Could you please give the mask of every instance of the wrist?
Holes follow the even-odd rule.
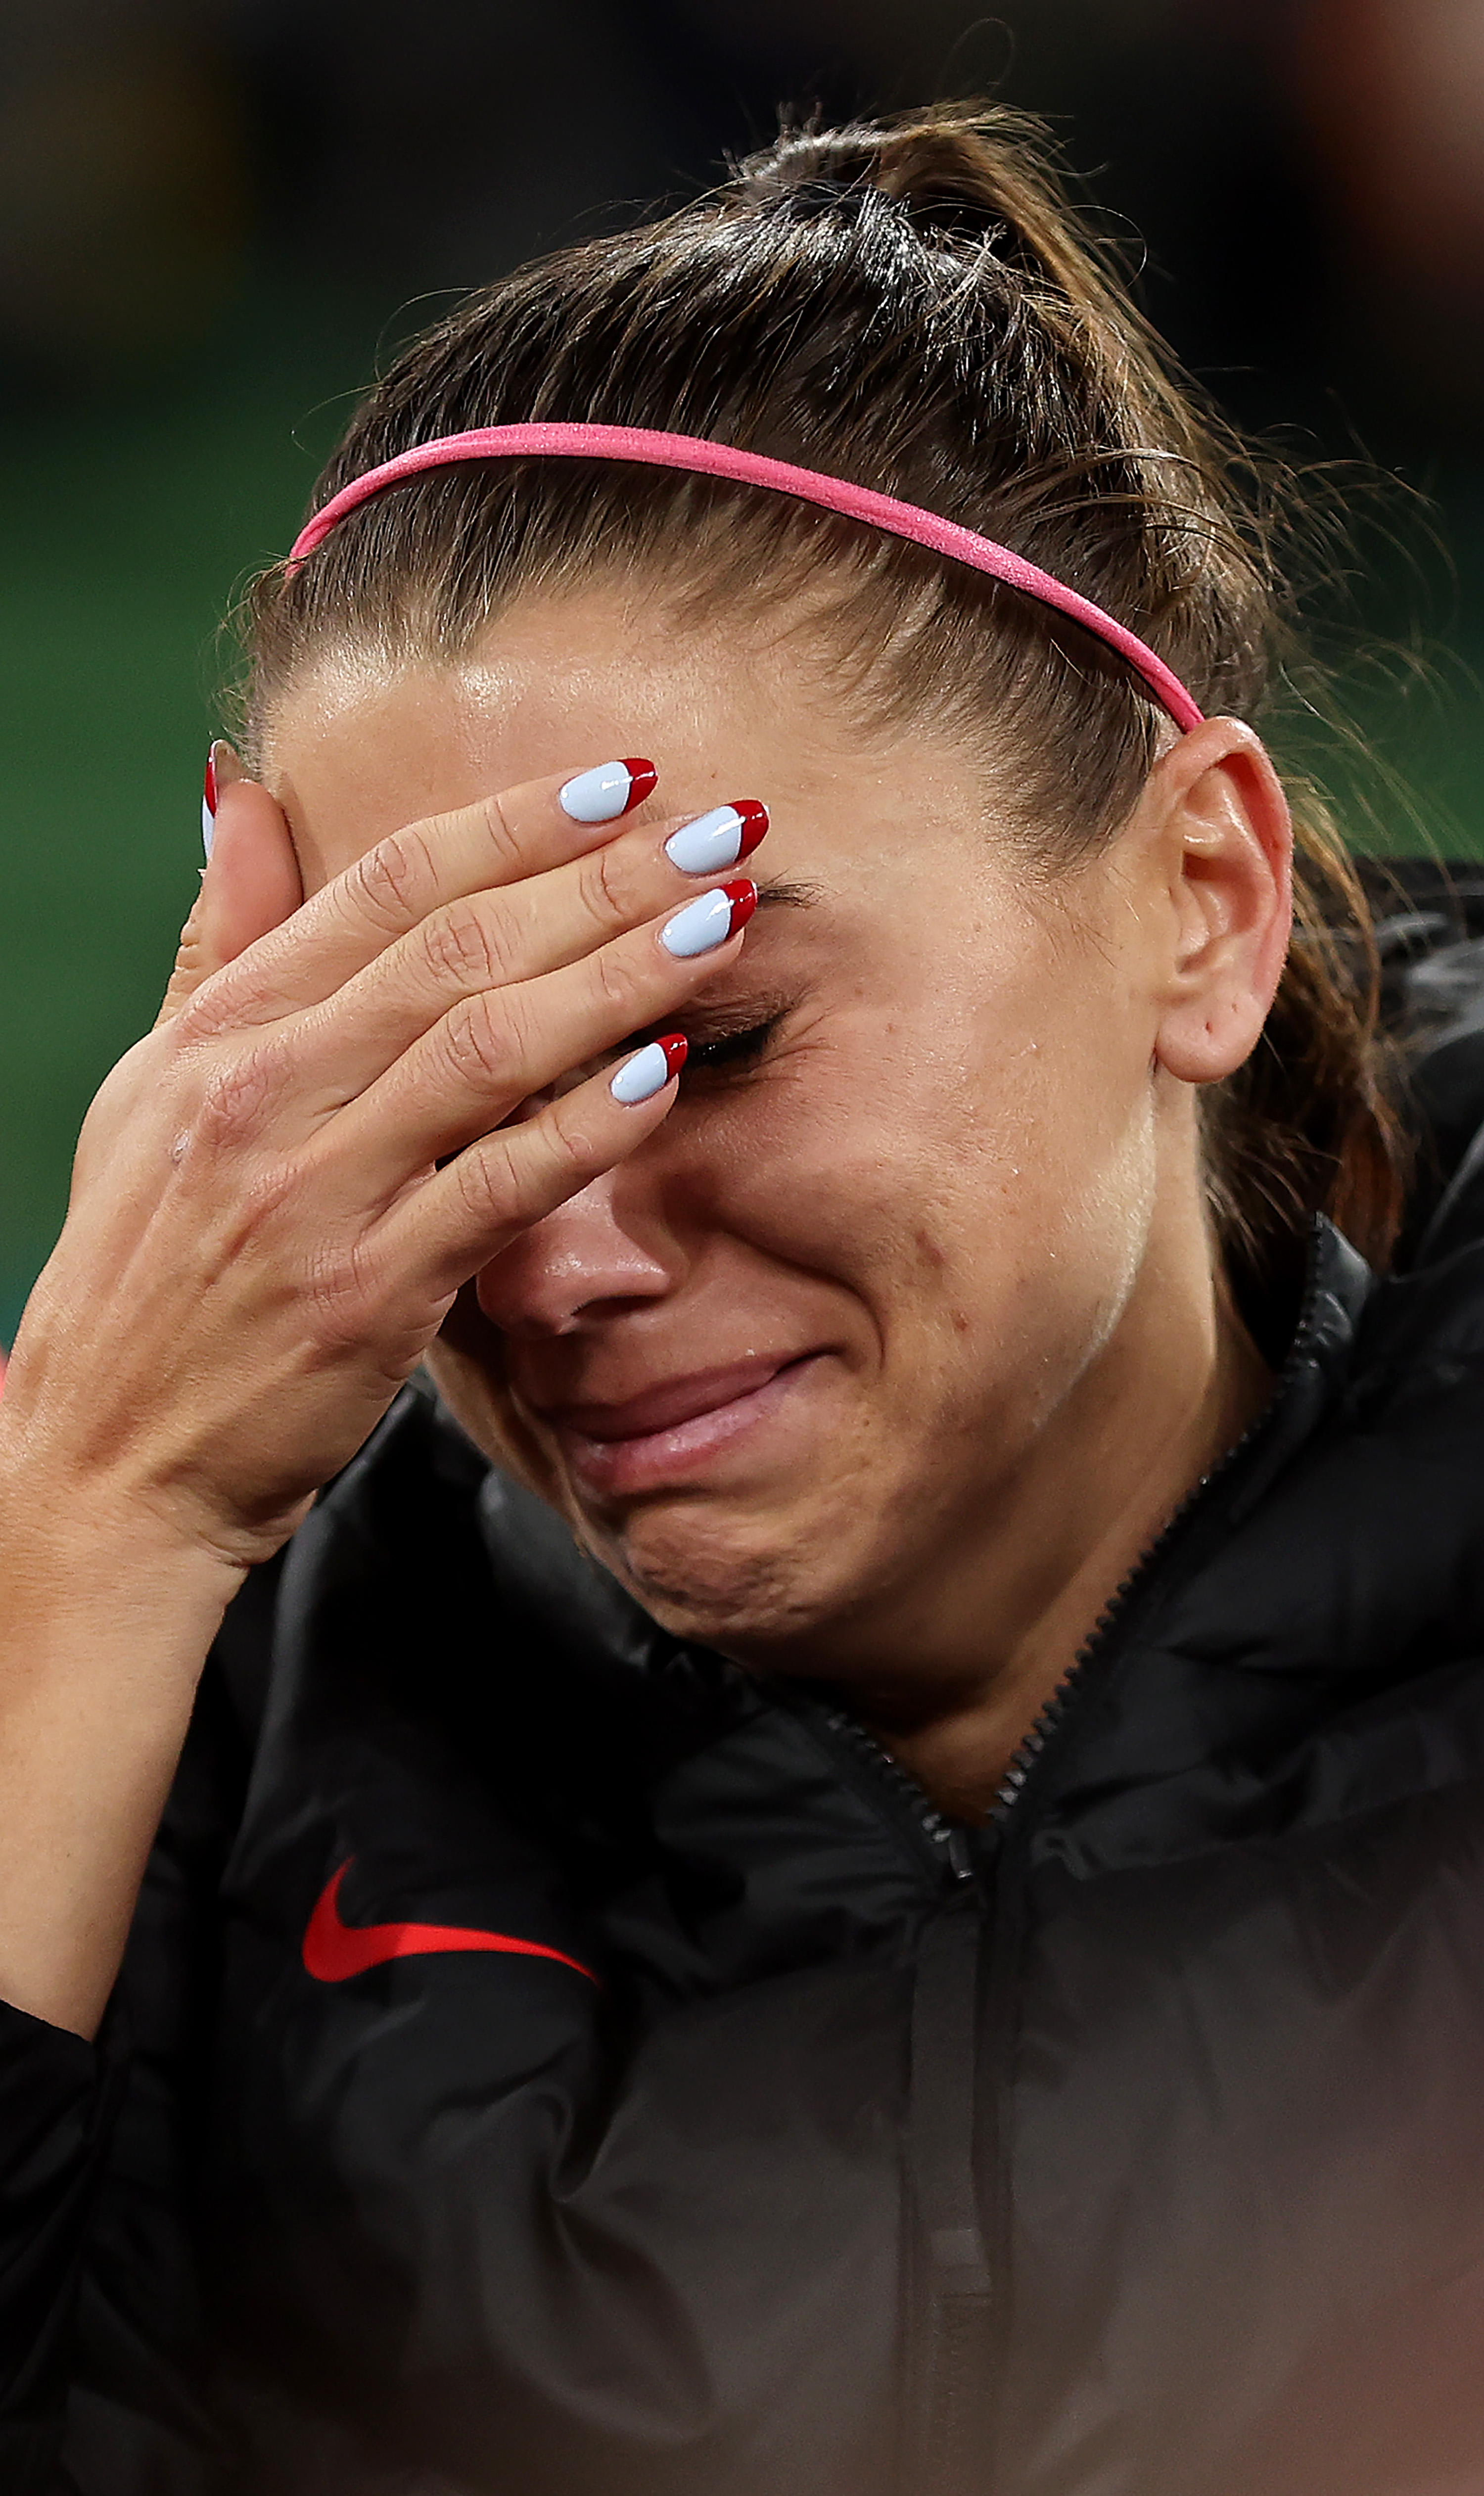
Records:
[[[161,1581],[199,1588],[202,1601],[229,1601],[251,1567],[272,1556],[307,1514],[313,1495],[273,1502],[269,1482],[253,1482],[247,1512],[228,1499],[205,1451],[211,1441],[198,1414],[141,1409],[139,1398],[99,1398],[75,1364],[48,1360],[49,1346],[22,1324],[0,1400],[0,1532],[20,1566],[22,1552],[50,1553],[59,1567],[89,1559],[96,1576],[105,1559],[125,1584]]]
[[[7,1607],[22,1607],[32,1614],[77,1615],[107,1607],[120,1623],[136,1611],[157,1614],[162,1605],[186,1616],[218,1617],[243,1581],[248,1564],[175,1521],[157,1504],[104,1482],[58,1474],[18,1456],[0,1440],[0,1579],[7,1591]]]

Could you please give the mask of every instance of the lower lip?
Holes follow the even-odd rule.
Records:
[[[589,1490],[610,1495],[632,1493],[671,1483],[695,1475],[745,1435],[779,1418],[805,1377],[817,1367],[818,1355],[788,1363],[757,1388],[686,1421],[659,1431],[627,1438],[598,1440],[569,1429],[559,1432],[560,1443],[573,1476]]]

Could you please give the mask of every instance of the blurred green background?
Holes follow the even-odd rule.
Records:
[[[1484,0],[1009,0],[993,18],[955,0],[5,0],[0,19],[0,453],[4,460],[0,790],[0,1343],[56,1232],[77,1122],[103,1072],[151,1017],[195,881],[201,767],[232,655],[217,627],[241,580],[287,546],[350,400],[398,336],[512,261],[691,192],[773,130],[781,102],[840,113],[989,92],[1043,112],[1117,234],[1139,255],[1153,315],[1233,415],[1305,459],[1372,460],[1394,482],[1379,498],[1345,469],[1336,491],[1357,517],[1356,555],[1319,606],[1349,706],[1381,764],[1374,773],[1317,731],[1313,751],[1342,789],[1359,846],[1484,857]]]

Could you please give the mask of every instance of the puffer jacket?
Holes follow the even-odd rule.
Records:
[[[1015,1763],[986,1828],[951,1827],[824,1693],[757,1681],[663,1635],[534,1500],[483,1462],[422,1388],[410,1389],[277,1563],[249,1582],[215,1650],[113,2006],[96,2048],[13,2010],[0,2012],[0,2488],[9,2496],[1446,2496],[1484,2491],[1484,1246],[1456,1236],[1470,1181],[1467,1155],[1409,1272],[1382,1283],[1322,1224],[1272,1406],[1145,1556]]]

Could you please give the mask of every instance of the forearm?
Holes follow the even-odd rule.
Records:
[[[148,1517],[90,1515],[82,1493],[67,1497],[8,1465],[0,1445],[0,2000],[86,2038],[96,2031],[119,1965],[144,1866],[183,1742],[202,1664],[240,1575],[218,1557],[176,1544]]]

